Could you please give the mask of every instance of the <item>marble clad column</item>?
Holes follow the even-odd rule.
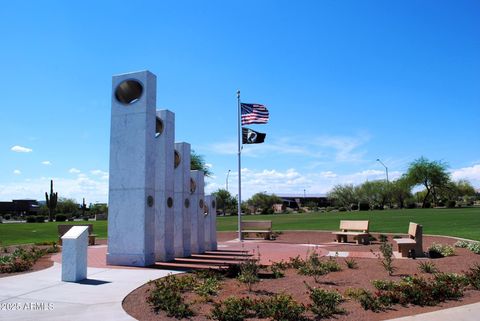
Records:
[[[174,146],[175,114],[168,110],[161,110],[156,112],[156,127],[155,150],[156,155],[155,166],[155,255],[156,261],[169,261],[174,259],[174,211],[173,207],[174,191]]]
[[[199,236],[199,221],[203,219],[204,197],[204,171],[194,170],[191,173],[191,177],[195,183],[196,186],[195,191],[192,195],[191,200],[191,207],[192,211],[191,222],[191,252],[196,254],[204,252],[203,239],[203,234],[201,234],[202,238],[201,242]]]
[[[191,206],[190,195],[190,144],[182,142],[183,143],[175,143],[175,148],[174,185],[174,245],[175,257],[183,257],[191,255],[190,244],[190,230],[191,220],[189,208]]]
[[[210,250],[215,251],[218,249],[217,240],[217,230],[216,226],[217,210],[216,197],[212,195],[210,197],[210,209],[211,207],[209,222],[210,220],[210,239],[209,237],[210,243]]]
[[[112,99],[110,145],[109,192],[108,239],[107,265],[147,266],[154,263],[154,241],[155,165],[156,82],[156,76],[148,71],[142,71],[114,76],[112,80]]]
[[[206,204],[205,210],[206,208],[204,215],[204,225],[203,223],[204,229],[204,246],[206,251],[208,251],[212,250],[211,247],[211,242],[210,237],[211,239],[211,234],[210,230],[211,228],[211,224],[210,222],[212,214],[211,201],[211,196],[206,194],[205,199],[205,206]]]

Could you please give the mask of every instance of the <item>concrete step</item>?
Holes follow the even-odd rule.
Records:
[[[218,265],[212,264],[210,265],[204,264],[184,263],[176,262],[156,262],[152,267],[151,265],[152,268],[165,269],[182,271],[199,270],[208,270],[210,269],[215,270],[219,270],[228,269],[228,265]]]
[[[247,256],[253,256],[248,251],[234,250],[218,250],[216,251],[206,251],[202,254],[215,255],[224,255]]]
[[[208,265],[220,265],[239,264],[243,262],[244,261],[235,260],[231,260],[213,259],[197,258],[193,257],[190,257],[186,258],[177,258],[172,262],[175,263],[182,263],[180,264],[187,263],[197,264]]]
[[[212,259],[227,260],[242,261],[246,260],[250,258],[249,256],[233,256],[221,255],[197,254],[192,254],[191,257],[194,258],[203,259],[207,260]]]

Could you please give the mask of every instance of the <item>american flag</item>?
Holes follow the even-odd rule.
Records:
[[[269,113],[267,109],[264,105],[258,104],[253,104],[241,103],[241,119],[242,125],[249,124],[266,124],[269,119]]]

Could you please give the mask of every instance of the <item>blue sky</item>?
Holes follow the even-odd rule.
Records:
[[[265,104],[270,110],[270,124],[250,127],[268,135],[264,144],[244,146],[242,194],[247,197],[260,190],[270,193],[326,193],[334,184],[353,183],[385,178],[384,168],[375,160],[379,157],[388,167],[392,180],[402,174],[413,160],[422,156],[447,163],[454,179],[467,178],[480,189],[480,1],[272,1],[33,1],[12,1],[1,4],[0,27],[2,38],[0,92],[2,97],[0,124],[0,200],[29,197],[41,200],[53,177],[60,196],[95,202],[107,201],[110,116],[111,75],[147,69],[157,75],[157,107],[171,109],[176,115],[176,140],[189,142],[197,153],[203,154],[214,175],[208,182],[208,193],[225,186],[226,174],[230,168],[229,190],[237,194],[236,123],[236,90],[241,89],[242,101]]]

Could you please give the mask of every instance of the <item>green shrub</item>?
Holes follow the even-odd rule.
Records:
[[[295,256],[297,257],[291,257],[289,258],[289,262],[288,264],[293,268],[298,270],[298,269],[302,267],[306,264],[304,260],[300,257],[300,255]]]
[[[26,218],[26,222],[29,223],[35,223],[36,221],[36,216],[29,216]]]
[[[380,250],[381,254],[377,254],[372,251],[372,252],[379,260],[381,264],[388,273],[391,276],[397,269],[393,264],[393,249],[391,244],[386,242],[382,242],[380,246]]]
[[[202,297],[203,299],[208,300],[209,296],[216,295],[220,287],[219,283],[217,278],[213,277],[209,277],[211,278],[206,278],[196,284],[194,288],[195,293],[196,293]]]
[[[480,290],[480,264],[476,263],[474,266],[469,268],[469,271],[466,272],[465,275],[467,281],[470,286],[477,290]]]
[[[270,265],[270,270],[271,270],[274,276],[274,278],[280,278],[284,277],[284,273],[287,268],[288,268],[288,264],[282,261],[278,262],[273,262],[271,266]]]
[[[344,212],[348,210],[344,207],[339,207],[338,211],[340,212]]]
[[[439,302],[442,302],[446,300],[457,299],[463,297],[464,288],[469,284],[466,276],[453,273],[437,273],[434,278],[433,291],[433,298]]]
[[[434,274],[439,272],[438,268],[436,266],[433,262],[426,261],[424,262],[420,262],[418,265],[419,270],[424,273]]]
[[[457,241],[454,245],[455,247],[462,248],[467,248],[469,246],[470,242],[468,241],[462,240]]]
[[[29,270],[35,263],[39,258],[48,253],[53,253],[59,251],[55,243],[51,248],[45,249],[39,249],[34,246],[28,251],[22,248],[18,248],[14,250],[11,254],[2,256],[0,258],[0,273],[6,273],[21,272]]]
[[[352,211],[357,211],[359,207],[358,208],[358,204],[352,204],[350,207]]]
[[[377,297],[376,297],[370,292],[366,290],[365,290],[358,296],[358,300],[361,306],[366,310],[370,310],[374,312],[377,312],[385,310],[383,304],[379,301]]]
[[[480,254],[480,242],[470,242],[467,247],[467,249],[468,249],[474,253],[476,254]]]
[[[370,204],[366,202],[360,202],[358,206],[359,207],[359,211],[369,211],[370,209]]]
[[[154,289],[150,291],[150,294],[146,301],[154,308],[155,312],[162,311],[166,312],[169,317],[175,317],[179,319],[193,316],[194,314],[189,305],[185,303],[182,297],[182,293],[188,289],[191,289],[190,282],[184,280],[174,275],[168,275],[167,277],[154,281]]]
[[[46,218],[44,217],[46,216],[36,216],[36,222],[39,223],[44,223]]]
[[[240,282],[247,284],[249,292],[250,291],[251,293],[253,284],[259,282],[259,279],[260,280],[258,276],[259,266],[257,260],[253,259],[248,259],[240,264],[240,272],[237,278]]]
[[[373,279],[372,284],[376,289],[386,291],[392,291],[396,289],[396,283],[392,281],[384,280],[374,280]]]
[[[268,298],[260,300],[256,300],[253,305],[253,309],[255,312],[255,316],[259,318],[270,318],[277,321],[295,321],[304,319],[303,313],[305,312],[305,307],[294,300],[291,295],[282,293],[280,294],[276,294]]]
[[[348,268],[351,269],[358,269],[358,264],[355,260],[354,258],[348,258],[344,260],[346,261],[345,262]]]
[[[380,234],[379,237],[380,242],[387,242],[388,240],[388,236],[383,234]]]
[[[447,203],[447,208],[454,208],[456,205],[456,201],[454,200],[449,200]]]
[[[65,222],[67,220],[67,216],[64,214],[57,214],[55,217],[55,221],[60,222]]]
[[[317,288],[312,288],[307,285],[309,292],[309,296],[312,302],[310,309],[318,318],[328,318],[336,314],[342,314],[346,311],[338,306],[346,300],[338,292],[334,291],[328,291],[323,289]]]
[[[245,298],[230,297],[219,303],[214,303],[210,316],[212,319],[220,321],[242,321],[252,316],[251,310],[253,303],[251,299]]]
[[[417,206],[415,202],[407,202],[406,207],[408,209],[415,209]]]
[[[428,248],[429,255],[434,257],[438,257],[437,255],[441,256],[439,257],[444,257],[451,256],[455,255],[455,251],[453,247],[449,245],[445,245],[434,243]]]

